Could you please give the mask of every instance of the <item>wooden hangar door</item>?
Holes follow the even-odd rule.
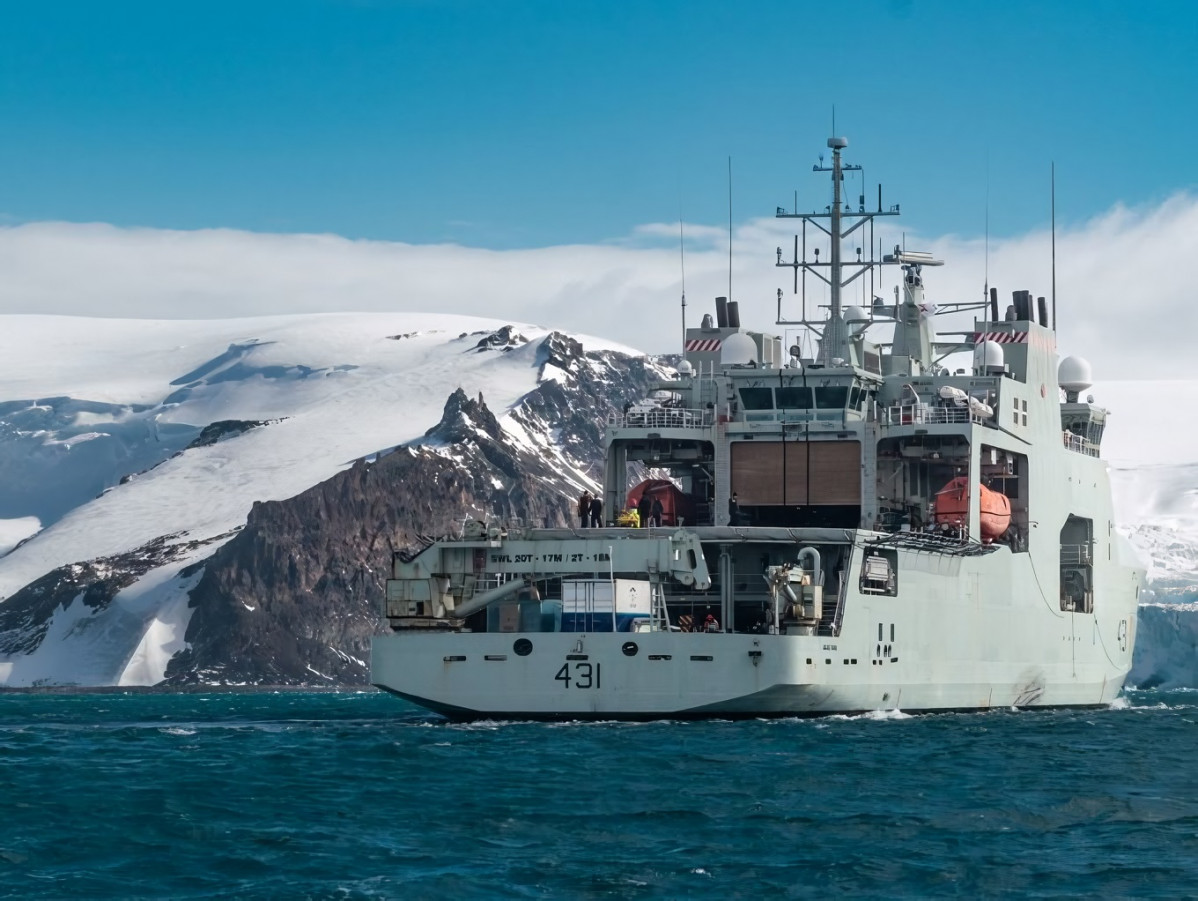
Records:
[[[861,501],[861,444],[856,441],[823,441],[807,443],[810,465],[810,505],[859,505]]]
[[[840,506],[859,505],[861,501],[861,444],[856,441],[806,441],[782,442],[744,441],[731,444],[731,492],[737,494],[740,507],[781,506]]]

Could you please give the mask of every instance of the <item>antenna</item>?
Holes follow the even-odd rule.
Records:
[[[1054,333],[1057,327],[1056,306],[1056,281],[1055,258],[1055,161],[1051,161],[1050,191],[1051,199],[1051,244],[1052,278],[1051,286],[1052,302],[1052,326]]]
[[[855,210],[842,196],[842,181],[846,172],[859,174],[864,192],[864,173],[861,165],[845,163],[840,156],[849,143],[845,137],[831,137],[826,145],[832,152],[831,166],[825,165],[825,157],[822,153],[812,171],[830,173],[833,182],[832,203],[821,211],[802,213],[796,208],[793,214],[778,206],[775,217],[799,219],[803,222],[801,234],[795,234],[793,260],[784,262],[779,251],[776,266],[794,269],[794,293],[798,295],[802,286],[802,317],[797,320],[783,319],[780,303],[777,325],[800,325],[804,327],[803,338],[819,336],[821,361],[848,356],[845,346],[851,336],[846,334],[841,307],[842,289],[869,271],[871,309],[876,309],[874,302],[875,268],[902,263],[896,256],[882,253],[882,238],[874,234],[875,218],[900,215],[899,204],[894,204],[887,210],[882,207],[881,185],[878,189],[878,210],[866,211],[864,194],[859,195]],[[827,321],[815,322],[807,317],[806,286],[808,273],[818,278],[831,304]],[[870,255],[867,259],[860,249],[855,260],[845,263],[841,258],[841,242],[861,228],[861,245],[865,245],[867,224]],[[808,261],[808,223],[830,239],[830,259],[820,260],[820,247],[814,249],[815,261]],[[873,252],[875,237],[878,241],[877,257]],[[863,277],[859,288],[864,291],[865,281]]]
[[[985,282],[983,300],[985,301],[989,296],[988,266],[989,258],[989,207],[990,191],[989,152],[987,147],[986,156],[985,206],[984,228],[985,226],[984,275]]]
[[[682,334],[683,350],[685,355],[686,333],[686,307],[685,282],[685,251],[683,225],[683,218],[680,210],[679,222],[680,230],[680,255],[682,288],[681,301]]]
[[[728,270],[728,298],[730,302],[733,298],[732,287],[732,168],[731,155],[728,158],[728,211],[729,209],[728,230],[729,261]]]

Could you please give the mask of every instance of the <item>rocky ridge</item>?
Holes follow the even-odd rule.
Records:
[[[417,549],[432,536],[456,533],[466,517],[561,526],[572,519],[573,499],[601,475],[601,426],[609,413],[640,397],[663,372],[647,359],[610,351],[586,351],[576,339],[553,331],[534,345],[511,325],[480,335],[463,353],[526,353],[538,372],[537,386],[507,410],[492,411],[481,394],[472,398],[459,388],[446,399],[441,420],[417,441],[366,458],[290,499],[254,504],[242,529],[202,548],[183,534],[165,535],[130,553],[58,567],[0,604],[0,653],[25,654],[37,650],[54,615],[79,602],[101,612],[121,592],[158,567],[184,565],[192,612],[186,633],[187,647],[169,662],[167,684],[364,684],[368,679],[368,640],[382,627],[381,602],[392,552]],[[235,443],[242,434],[269,421],[220,421],[191,436],[197,445],[213,441]]]
[[[172,659],[166,677],[170,684],[268,682],[278,684],[362,684],[368,680],[369,639],[382,628],[381,605],[392,552],[418,548],[432,536],[456,533],[465,518],[563,525],[572,520],[573,500],[584,486],[593,488],[601,466],[601,424],[610,412],[643,395],[661,371],[646,359],[608,352],[587,352],[571,337],[552,332],[538,346],[539,385],[501,418],[486,406],[485,397],[470,398],[459,388],[446,401],[442,418],[419,442],[362,462],[291,499],[255,505],[243,530],[207,560],[202,578],[191,594],[194,611],[186,637],[190,648]],[[509,330],[480,340],[474,351],[511,347]]]

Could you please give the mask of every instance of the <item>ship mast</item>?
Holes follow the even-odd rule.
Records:
[[[843,173],[841,151],[848,143],[845,137],[832,137],[826,142],[833,153],[832,175],[833,183],[833,197],[830,226],[831,231],[830,316],[820,349],[821,360],[826,366],[834,358],[847,358],[844,348],[845,329],[841,309],[841,250],[842,231],[841,202]]]
[[[837,359],[848,360],[850,356],[847,328],[843,316],[842,289],[863,275],[892,262],[875,255],[873,218],[880,216],[896,216],[900,214],[898,204],[884,211],[881,202],[881,185],[878,186],[878,206],[876,211],[865,211],[865,195],[861,194],[855,211],[843,201],[844,172],[863,171],[861,166],[842,162],[841,151],[849,144],[845,137],[830,137],[826,144],[832,151],[832,166],[823,166],[823,156],[812,171],[831,173],[833,185],[832,204],[824,212],[801,213],[778,208],[776,218],[797,218],[803,221],[802,235],[795,235],[793,260],[784,261],[779,247],[776,266],[794,269],[794,294],[801,294],[802,316],[797,320],[784,317],[782,312],[781,289],[779,293],[777,325],[802,325],[820,334],[819,362],[826,366]],[[808,317],[806,301],[806,277],[808,272],[821,280],[830,288],[829,318],[824,322]],[[845,264],[842,258],[842,241],[861,229],[868,223],[869,256],[864,258],[859,248],[856,261]],[[807,259],[807,227],[809,223],[830,238],[830,260],[820,261],[818,248],[814,249],[815,260]],[[828,219],[827,227],[819,220]]]

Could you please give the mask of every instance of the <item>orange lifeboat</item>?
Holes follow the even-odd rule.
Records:
[[[967,477],[961,476],[955,478],[935,495],[935,523],[948,525],[967,525],[969,514],[969,481]],[[1006,495],[992,490],[983,485],[979,485],[980,497],[980,526],[981,538],[984,543],[992,542],[1006,531],[1010,523],[1010,502]]]

